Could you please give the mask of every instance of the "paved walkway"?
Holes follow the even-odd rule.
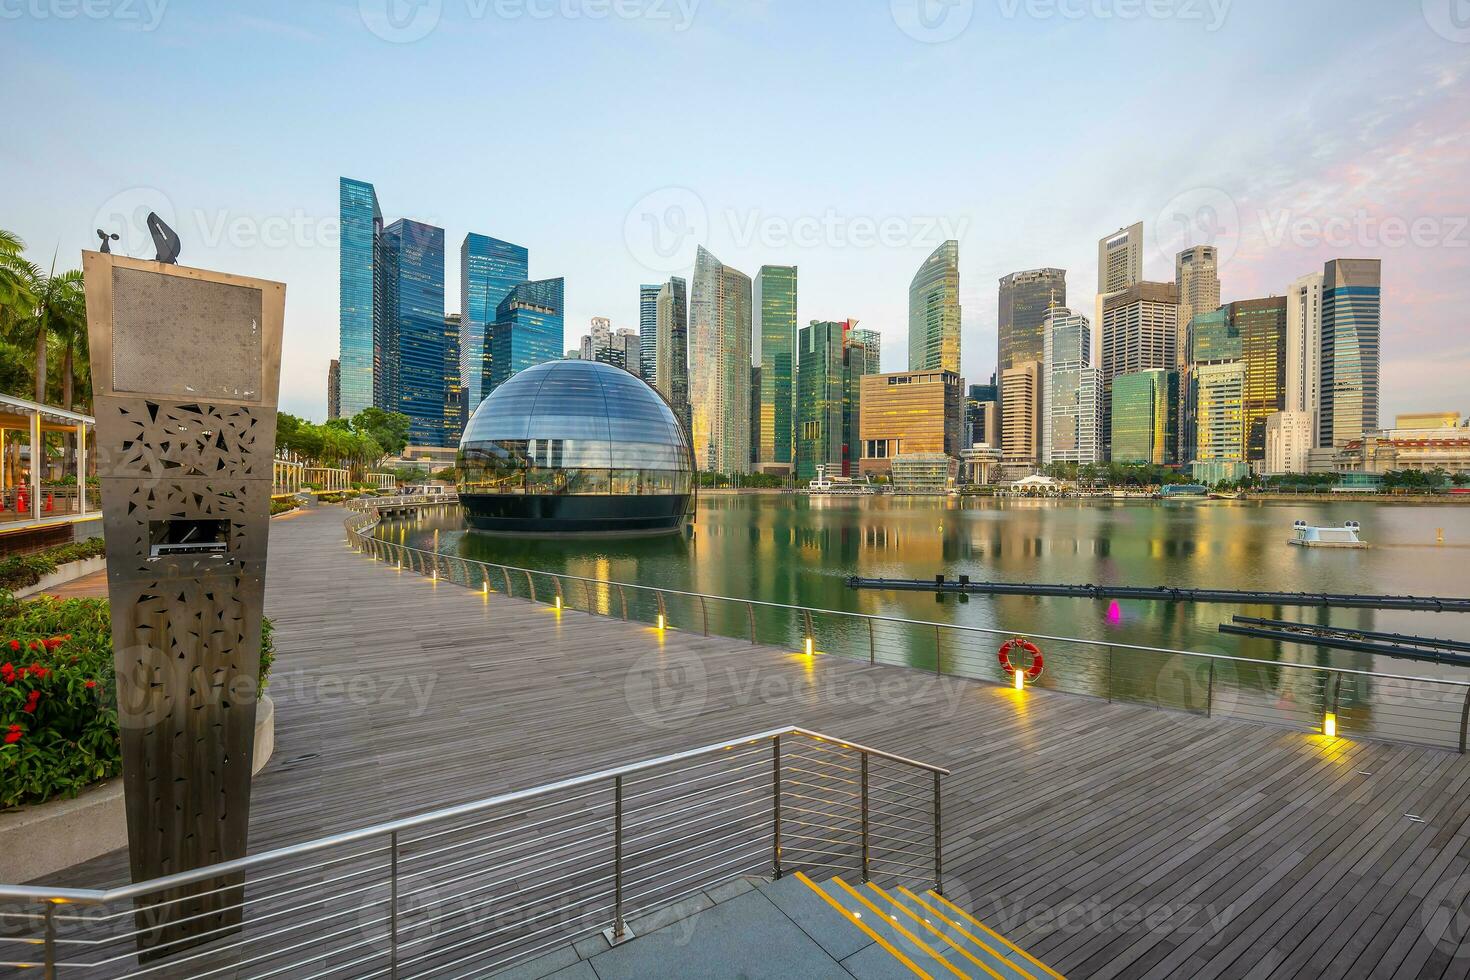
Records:
[[[1401,745],[1346,741],[1037,691],[1023,692],[821,656],[813,660],[736,640],[669,632],[437,584],[372,562],[346,547],[340,508],[325,507],[273,524],[266,610],[276,619],[279,657],[271,689],[278,717],[276,755],[255,783],[250,846],[257,850],[794,722],[945,766],[946,893],[1063,973],[1086,977],[1349,976],[1464,977],[1469,967],[1470,759]],[[126,879],[121,853],[70,870],[64,883],[99,886]],[[685,686],[658,700],[645,692],[649,667],[681,665]]]

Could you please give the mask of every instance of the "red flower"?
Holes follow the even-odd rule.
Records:
[[[22,727],[18,724],[11,724],[3,741],[7,744],[12,744],[22,739]]]
[[[0,679],[3,679],[5,683],[13,683],[16,677],[16,671],[14,667],[11,663],[7,662],[0,666]]]
[[[41,649],[41,645],[39,641],[35,640],[31,640],[28,644],[28,648],[32,650],[36,650]]]
[[[85,687],[88,689],[92,689],[96,687],[96,683],[95,680],[87,680],[85,683]]]
[[[48,669],[37,663],[33,663],[29,669],[29,673],[33,676],[39,679],[44,679],[49,673]]]
[[[40,691],[31,691],[27,701],[22,710],[27,713],[34,713],[39,703],[40,695]]]
[[[18,651],[21,647],[21,643],[17,640],[11,640],[10,643],[10,648],[14,651]]]

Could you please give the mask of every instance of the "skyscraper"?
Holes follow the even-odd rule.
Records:
[[[691,427],[687,347],[687,291],[685,279],[672,276],[659,290],[656,307],[656,357],[653,384],[670,405],[687,430]]]
[[[642,284],[639,288],[639,340],[640,362],[636,373],[651,386],[654,384],[657,355],[657,297],[662,284]]]
[[[1322,338],[1321,325],[1321,309],[1323,273],[1318,272],[1305,275],[1293,281],[1287,289],[1287,302],[1285,380],[1286,411],[1309,414],[1312,418],[1308,449],[1317,447]]]
[[[689,374],[693,448],[698,469],[727,474],[748,472],[750,465],[750,430],[749,417],[752,314],[751,279],[743,273],[724,265],[702,246],[698,246],[689,307]]]
[[[752,425],[759,435],[753,446],[757,471],[782,474],[791,472],[794,452],[795,358],[798,283],[796,266],[761,266],[754,283],[754,315],[757,319],[752,336],[752,368],[759,372]]]
[[[1287,297],[1278,296],[1232,302],[1227,307],[1229,317],[1240,336],[1245,370],[1242,410],[1242,422],[1246,442],[1248,462],[1259,462],[1265,459],[1265,424],[1267,416],[1285,408],[1285,380]]]
[[[997,449],[1000,444],[999,388],[996,375],[992,374],[989,384],[969,386],[966,398],[962,449],[982,443]]]
[[[1192,375],[1193,391],[1191,400],[1194,428],[1192,443],[1191,472],[1195,479],[1211,483],[1238,479],[1248,471],[1245,419],[1243,409],[1248,368],[1243,360],[1221,360],[1193,365]]]
[[[462,379],[460,349],[461,314],[451,312],[444,317],[444,368],[446,391],[446,398],[444,406],[444,446],[457,446],[466,421],[464,388]]]
[[[1112,422],[1112,388],[1114,379],[1122,375],[1155,369],[1173,370],[1176,362],[1177,326],[1177,295],[1173,283],[1139,282],[1122,290],[1102,297],[1101,352],[1100,358],[1103,387],[1103,433],[1110,440],[1115,429]],[[1177,393],[1177,375],[1172,389]],[[1171,414],[1177,419],[1177,404]]]
[[[997,370],[1001,373],[1013,365],[1027,361],[1041,361],[1043,357],[1043,323],[1054,308],[1065,308],[1067,304],[1066,277],[1065,269],[1043,268],[1012,273],[999,279],[999,299],[997,329],[998,341]],[[1004,400],[1004,387],[1002,382],[1000,399]]]
[[[1244,347],[1238,323],[1232,319],[1227,308],[1221,307],[1214,310],[1194,314],[1185,331],[1185,350],[1181,358],[1185,365],[1180,374],[1181,405],[1178,457],[1181,461],[1199,461],[1200,445],[1199,441],[1201,405],[1198,373],[1202,366],[1243,362]],[[1217,428],[1222,424],[1222,392],[1218,388],[1211,396],[1214,400],[1211,424]],[[1238,424],[1242,417],[1242,405],[1236,404],[1231,416]],[[1219,372],[1215,372],[1215,383],[1219,383]],[[1242,398],[1244,389],[1242,380],[1240,391]]]
[[[882,336],[877,330],[854,328],[850,333],[851,342],[859,344],[864,348],[868,373],[879,373],[881,368]]]
[[[533,365],[561,358],[564,333],[564,279],[557,278],[522,283],[516,286],[501,301],[486,335],[486,356],[481,388],[486,396],[512,375]]]
[[[329,364],[327,386],[327,419],[339,418],[341,414],[340,369],[340,359],[330,359]]]
[[[411,444],[437,447],[444,445],[445,370],[444,229],[408,219],[400,219],[383,230],[382,247],[388,367],[385,406],[409,416]]]
[[[1110,423],[1111,458],[1113,462],[1160,465],[1172,464],[1177,436],[1177,373],[1169,369],[1155,368],[1119,375],[1113,382],[1113,411]]]
[[[1098,293],[1104,295],[1122,291],[1142,281],[1142,243],[1143,227],[1142,222],[1136,222],[1098,240]]]
[[[959,299],[958,241],[951,240],[943,243],[931,253],[913,277],[909,290],[908,371],[944,370],[960,374],[961,309]]]
[[[1218,275],[1217,248],[1209,245],[1196,245],[1183,250],[1175,256],[1175,283],[1179,305],[1178,326],[1182,335],[1194,314],[1212,311],[1220,307],[1221,289]],[[1176,346],[1180,367],[1184,362],[1184,345],[1181,337]]]
[[[1024,475],[1036,471],[1040,450],[1039,411],[1041,362],[1033,360],[1017,363],[1000,374],[1002,400],[1001,419],[1002,462],[1007,469]]]
[[[1337,259],[1326,262],[1323,274],[1321,318],[1321,358],[1318,439],[1321,447],[1341,447],[1378,427],[1379,411],[1381,300],[1381,259]]]
[[[1091,324],[1085,316],[1064,308],[1051,310],[1043,326],[1043,352],[1041,398],[1041,463],[1046,465],[1056,462],[1095,463],[1100,460],[1101,379],[1099,370],[1091,366]]]
[[[340,397],[339,412],[349,417],[374,404],[378,370],[375,359],[381,337],[379,256],[383,219],[373,184],[343,177],[339,179],[340,244],[339,249],[339,325]]]
[[[481,390],[487,369],[484,359],[486,348],[485,339],[489,324],[495,320],[499,304],[515,286],[528,280],[528,250],[524,247],[472,232],[462,242],[460,256],[461,319],[460,354],[460,373],[465,389],[464,399],[467,412],[472,414],[488,391]]]
[[[815,479],[818,465],[824,465],[826,476],[852,475],[859,458],[861,376],[867,373],[866,349],[850,337],[853,321],[812,321],[798,333],[796,474],[801,479]]]
[[[859,456],[858,471],[862,474],[891,474],[894,458],[919,454],[940,454],[956,459],[962,448],[963,403],[961,379],[951,372],[935,371],[880,374],[871,370],[859,378],[858,429],[858,447],[850,447],[850,453]]]

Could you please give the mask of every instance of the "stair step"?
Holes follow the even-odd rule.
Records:
[[[974,972],[1004,980],[1039,980],[1036,968],[998,940],[971,924],[930,898],[924,898],[901,886],[885,889],[869,884],[869,889],[893,906],[901,909],[915,931],[922,929],[925,936],[934,936],[930,943],[961,965],[968,963]]]
[[[971,974],[953,962],[935,946],[945,944],[936,937],[919,935],[924,931],[896,910],[885,910],[878,895],[868,894],[837,876],[818,887],[822,893],[875,940],[875,945],[842,962],[855,975],[866,978],[901,976],[903,971],[895,971],[895,965],[900,964],[913,974],[935,978],[966,977]],[[877,949],[885,950],[887,957],[877,954]]]
[[[913,896],[922,899],[953,923],[981,939],[988,945],[1004,954],[1007,959],[1042,980],[1067,980],[1064,976],[997,932],[984,925],[980,920],[930,889],[922,896]]]

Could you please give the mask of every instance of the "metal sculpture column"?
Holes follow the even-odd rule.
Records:
[[[138,882],[239,857],[246,853],[265,568],[285,285],[97,252],[83,255],[94,392],[97,471],[101,483],[132,878]],[[139,952],[150,960],[221,937],[241,922],[241,878],[230,876],[183,886],[138,902]]]

